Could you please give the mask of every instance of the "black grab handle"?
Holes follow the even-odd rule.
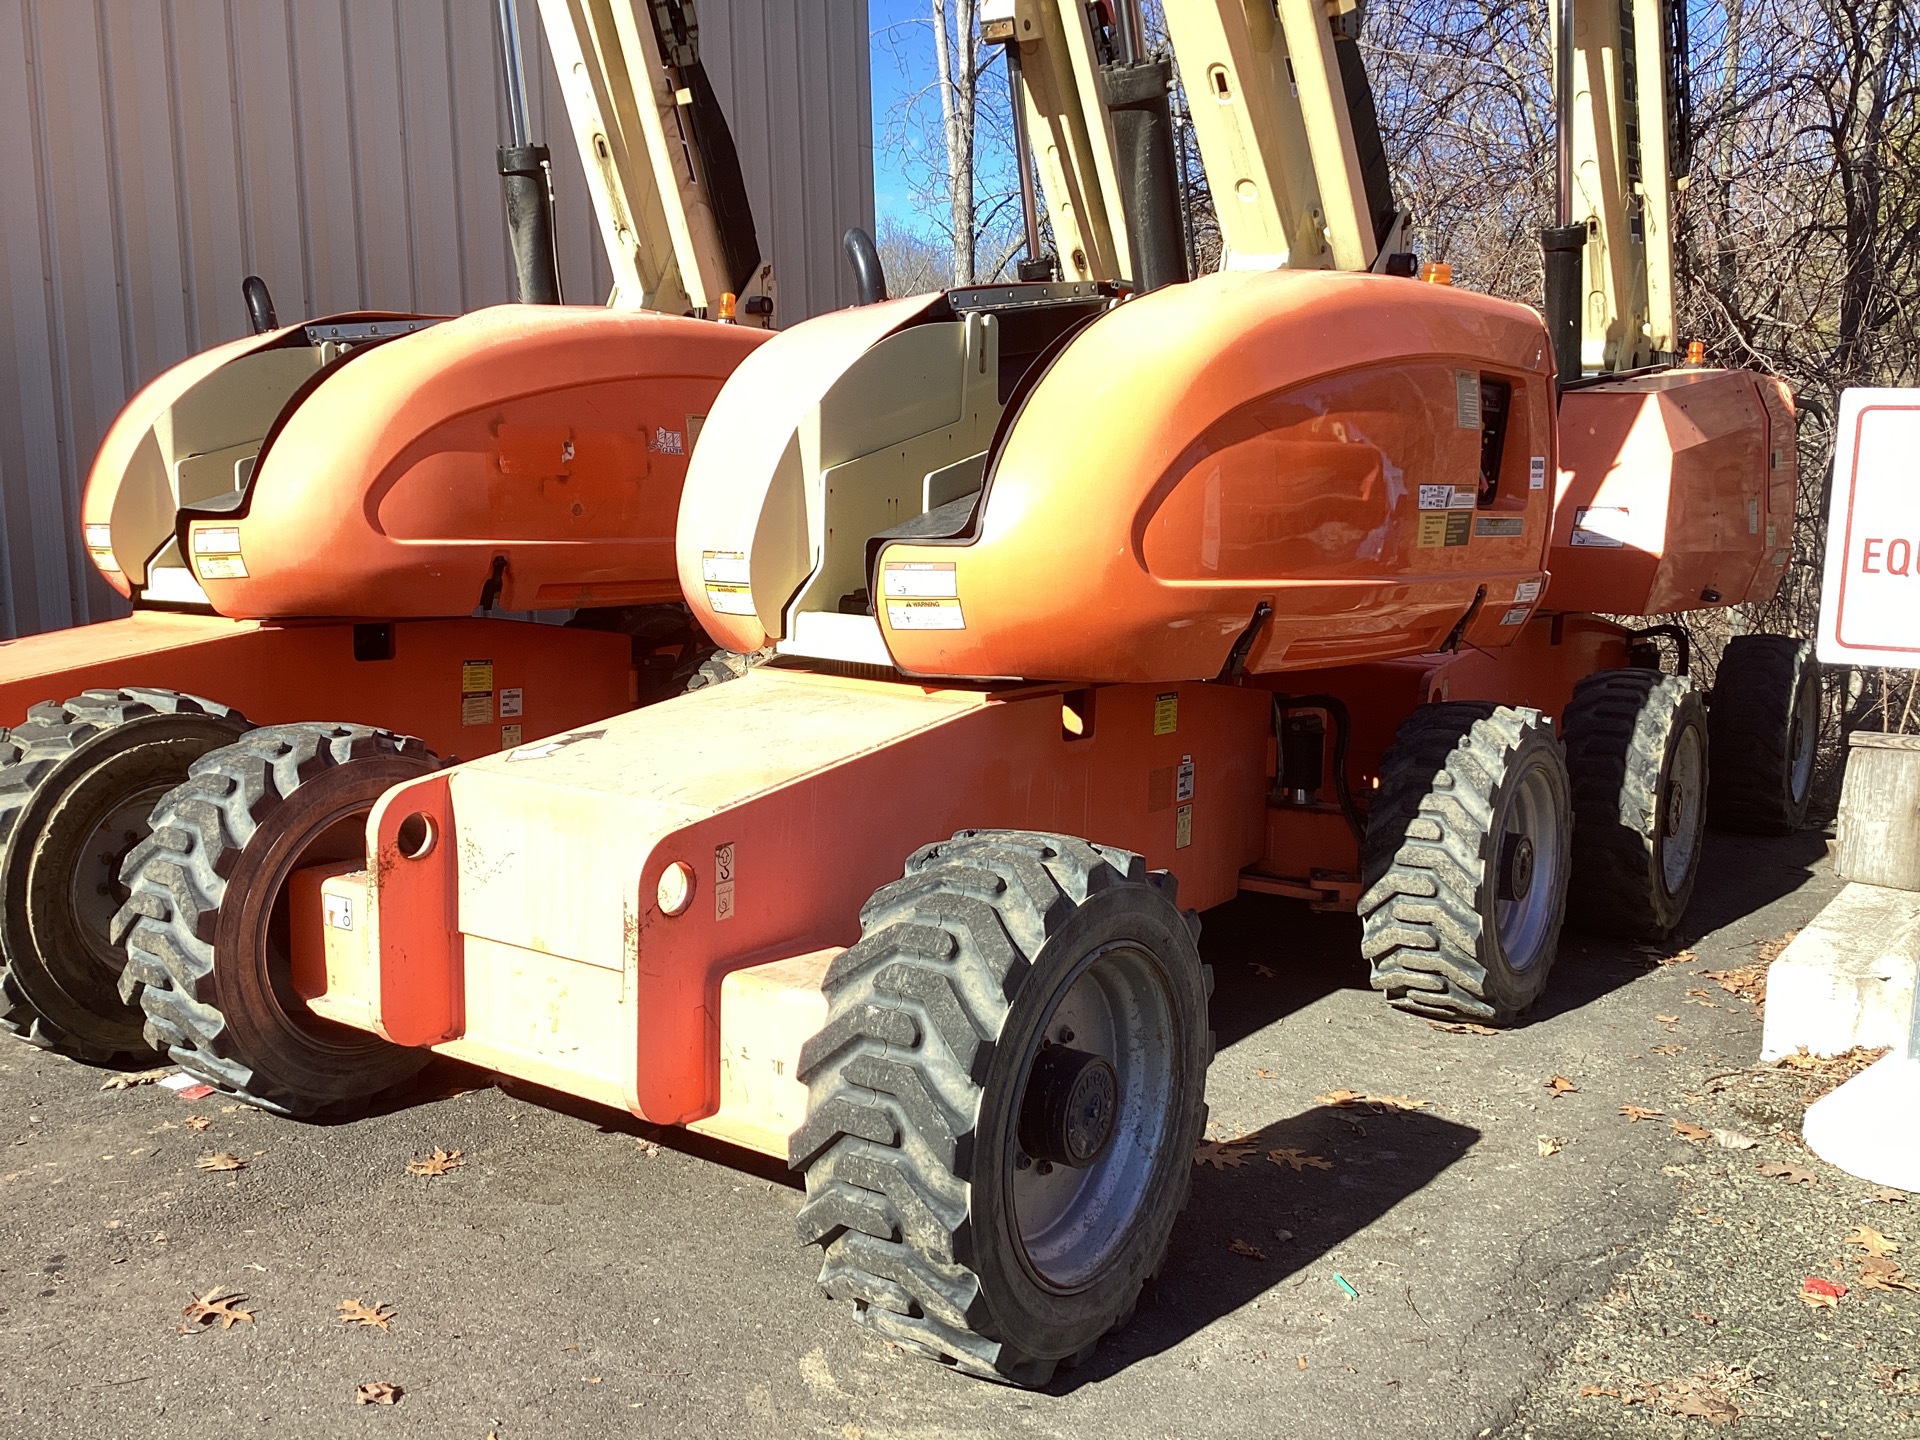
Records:
[[[856,227],[845,231],[843,244],[853,271],[858,305],[866,305],[881,302],[889,298],[880,258],[873,238],[863,229]]]
[[[243,297],[248,311],[253,334],[258,335],[279,328],[279,324],[269,289],[263,279],[256,275],[248,275],[242,282]]]

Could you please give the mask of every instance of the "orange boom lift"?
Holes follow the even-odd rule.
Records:
[[[1770,593],[1784,565],[1794,486],[1791,404],[1771,379],[1674,363],[1666,243],[1668,6],[1575,0],[1562,34],[1566,197],[1555,227],[1550,314],[1413,279],[1344,5],[1164,0],[1229,252],[1222,272],[1187,281],[1174,189],[1166,62],[1145,55],[1135,6],[1001,0],[983,13],[1007,53],[1060,254],[1028,256],[1029,281],[888,301],[870,251],[857,264],[872,303],[792,328],[752,353],[724,386],[694,456],[678,519],[678,574],[701,625],[736,653],[773,652],[740,680],[398,784],[369,756],[311,773],[306,728],[261,732],[235,753],[259,781],[227,785],[228,761],[167,798],[127,869],[126,984],[176,1061],[258,1104],[309,1114],[400,1081],[435,1051],[787,1159],[807,1180],[799,1234],[825,1251],[821,1282],[877,1334],[988,1378],[1037,1385],[1129,1318],[1186,1198],[1212,1046],[1196,913],[1251,890],[1358,908],[1376,986],[1407,1009],[1506,1024],[1542,992],[1568,903],[1599,920],[1659,932],[1685,907],[1706,814],[1780,826],[1803,806],[1812,672],[1796,642],[1756,636],[1729,652],[1709,711],[1682,674],[1661,669],[1660,631],[1601,618],[1725,604]],[[1631,102],[1617,62],[1631,46],[1642,78]]]
[[[359,313],[281,327],[261,281],[246,282],[256,333],[178,364],[136,394],[108,432],[89,476],[81,512],[88,552],[108,583],[134,606],[130,618],[12,642],[1,652],[0,857],[0,1028],[89,1060],[142,1051],[142,1016],[115,993],[123,956],[110,937],[121,860],[147,833],[147,814],[205,756],[262,723],[330,715],[419,737],[402,745],[347,724],[318,739],[307,767],[378,753],[396,778],[431,767],[428,752],[469,758],[591,721],[669,692],[703,640],[680,601],[672,533],[692,439],[725,378],[768,332],[704,320],[741,292],[750,313],[770,314],[770,270],[761,263],[731,144],[700,65],[692,5],[547,0],[543,8],[618,286],[610,308],[511,304],[452,319]],[[557,302],[542,148],[528,145],[512,5],[502,7],[514,144],[500,151],[523,297]],[[503,618],[500,611],[578,611],[566,628]]]

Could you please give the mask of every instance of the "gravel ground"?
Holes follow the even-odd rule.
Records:
[[[1550,994],[1531,1024],[1501,1035],[1452,1032],[1388,1010],[1365,987],[1352,920],[1249,899],[1210,916],[1203,946],[1220,976],[1213,1015],[1221,1046],[1208,1086],[1221,1163],[1202,1165],[1166,1269],[1132,1327],[1045,1393],[1018,1392],[965,1379],[871,1339],[813,1287],[817,1259],[791,1239],[800,1195],[779,1165],[447,1064],[393,1109],[346,1124],[312,1127],[150,1086],[102,1091],[104,1075],[18,1045],[0,1049],[0,1436],[119,1440],[185,1435],[556,1437],[688,1434],[838,1437],[1167,1435],[1586,1436],[1682,1430],[1676,1409],[1737,1405],[1733,1435],[1902,1435],[1918,1405],[1892,1367],[1915,1361],[1920,1294],[1861,1290],[1850,1227],[1871,1224],[1920,1257],[1920,1204],[1858,1203],[1868,1189],[1809,1159],[1790,1136],[1810,1071],[1754,1074],[1755,1008],[1703,974],[1745,966],[1835,892],[1817,835],[1770,843],[1713,837],[1689,932],[1657,954],[1569,936]],[[181,1308],[219,1286],[244,1294],[245,1323],[190,1327]],[[1751,1151],[1688,1142],[1673,1119],[1755,1136]],[[1797,1297],[1808,1274],[1849,1285],[1836,1306],[1812,1310]],[[391,1308],[388,1328],[340,1323],[345,1300]],[[408,1173],[437,1147],[462,1154],[442,1177]],[[1811,1186],[1754,1172],[1775,1159],[1814,1171]],[[397,1386],[397,1404],[355,1404],[356,1386]],[[201,1170],[195,1160],[223,1151],[247,1162],[241,1170]],[[1663,1112],[1632,1124],[1622,1104]],[[1707,1372],[1692,1403],[1680,1383]]]

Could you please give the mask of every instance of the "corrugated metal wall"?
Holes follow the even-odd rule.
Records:
[[[356,308],[456,312],[509,299],[511,280],[494,149],[507,137],[492,0],[0,0],[0,256],[0,637],[122,614],[122,603],[96,579],[78,537],[78,496],[95,448],[117,410],[137,387],[183,356],[247,332],[238,282],[250,272],[267,279],[282,320]],[[867,0],[702,0],[703,53],[735,132],[764,250],[775,261],[782,323],[853,301],[837,242],[847,225],[874,225]],[[611,287],[532,0],[521,0],[530,86],[555,158],[563,280],[570,300],[597,301]]]

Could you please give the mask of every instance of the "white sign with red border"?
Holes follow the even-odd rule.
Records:
[[[1818,658],[1827,663],[1920,669],[1920,389],[1850,389],[1840,399],[1818,643]]]

